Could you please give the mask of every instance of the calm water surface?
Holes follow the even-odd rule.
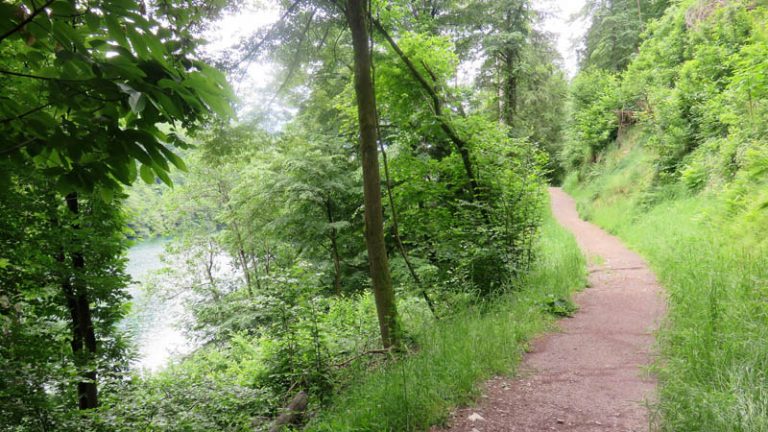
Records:
[[[152,278],[153,273],[167,265],[160,258],[169,239],[153,239],[139,243],[129,249],[127,271],[134,281],[129,289],[133,305],[131,314],[123,323],[134,335],[138,350],[138,359],[133,363],[136,368],[154,371],[162,368],[173,355],[188,353],[193,348],[193,344],[177,326],[184,312],[180,301],[162,299],[158,295],[147,293],[141,286],[151,280],[162,283],[162,278]]]

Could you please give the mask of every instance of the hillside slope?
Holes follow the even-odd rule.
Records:
[[[636,136],[635,141],[609,150],[587,180],[578,183],[573,175],[566,184],[566,189],[576,197],[582,216],[614,233],[647,258],[668,292],[669,309],[667,322],[659,336],[662,357],[657,364],[660,380],[659,412],[663,431],[768,431],[768,378],[764,372],[768,366],[768,259],[768,248],[759,228],[766,219],[731,214],[724,195],[710,192],[693,193],[678,184],[660,188],[651,187],[654,156]]]
[[[573,113],[561,159],[569,172],[564,188],[576,197],[582,216],[613,232],[648,259],[668,292],[669,316],[659,338],[663,355],[657,363],[661,383],[658,409],[661,431],[767,431],[768,427],[768,271],[768,242],[763,234],[768,226],[768,85],[768,12],[765,1],[683,1],[670,7],[664,16],[650,25],[643,44],[626,71],[618,74],[597,70],[582,71],[572,86]]]

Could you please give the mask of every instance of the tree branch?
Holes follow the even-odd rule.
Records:
[[[301,50],[307,38],[308,34],[316,13],[316,9],[313,9],[307,21],[299,38],[297,47],[288,70],[286,77],[273,96],[268,102],[267,106],[271,106],[275,99],[285,90],[299,65],[301,61]]]
[[[0,74],[14,76],[18,77],[35,79],[39,80],[50,81],[77,82],[83,82],[89,80],[65,79],[63,78],[47,77],[36,75],[23,73],[0,69]]]
[[[386,355],[392,353],[392,349],[376,349],[363,352],[350,358],[345,360],[340,363],[333,365],[338,368],[342,368],[348,365],[354,361],[363,357],[375,354],[379,354]]]
[[[33,138],[28,139],[18,144],[8,148],[0,150],[0,155],[8,154],[20,149],[37,140],[38,139],[33,137]]]
[[[56,0],[47,0],[40,8],[33,10],[29,16],[14,27],[6,32],[0,36],[0,42],[12,35],[20,30],[29,23],[39,14],[52,4]]]
[[[52,103],[50,102],[43,105],[39,106],[21,114],[14,117],[12,117],[0,120],[0,124],[4,124],[9,123],[13,121],[21,119],[27,116],[46,108],[52,105]]]
[[[413,76],[432,99],[435,116],[440,124],[441,128],[456,147],[461,157],[466,175],[469,181],[473,200],[478,198],[479,192],[479,186],[474,171],[467,143],[461,139],[456,131],[443,115],[442,102],[436,90],[419,71],[409,57],[406,55],[395,41],[384,28],[379,20],[371,17],[371,19],[376,28],[387,41],[406,66]]]

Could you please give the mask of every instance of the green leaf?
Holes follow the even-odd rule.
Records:
[[[133,80],[141,80],[146,77],[146,73],[138,67],[132,57],[122,55],[118,55],[113,57],[107,58],[105,66],[110,67],[121,75],[122,78]]]
[[[135,142],[131,141],[126,143],[125,144],[128,154],[132,157],[136,159],[143,164],[148,165],[152,165],[153,163],[152,159],[148,153],[140,146]]]
[[[113,199],[113,191],[111,188],[105,187],[100,187],[99,189],[99,193],[102,200],[106,203],[111,203]]]
[[[60,44],[68,44],[81,50],[83,47],[83,39],[79,32],[72,27],[69,23],[70,22],[57,19],[53,21],[52,28],[54,37]]]
[[[159,91],[157,91],[151,95],[151,100],[154,106],[159,110],[167,117],[171,120],[179,120],[183,118],[182,107],[178,106],[170,97]]]
[[[133,28],[127,28],[127,36],[130,41],[132,47],[139,57],[146,58],[149,54],[149,50],[147,49],[145,37]]]
[[[154,172],[150,167],[150,166],[142,164],[139,171],[140,176],[145,183],[149,184],[153,184],[155,181],[155,176]]]
[[[101,30],[101,20],[100,16],[93,12],[89,12],[84,15],[86,24],[92,32],[96,32]]]
[[[130,94],[128,102],[131,109],[134,113],[139,114],[144,110],[146,103],[146,98],[142,93],[138,92],[134,92]]]
[[[173,183],[169,176],[168,177],[167,171],[162,169],[156,166],[154,170],[157,175],[164,183],[170,187],[173,187]]]
[[[74,2],[67,0],[57,0],[50,5],[50,9],[54,15],[57,15],[65,17],[69,17],[78,13],[74,5]]]
[[[109,35],[112,39],[112,40],[125,47],[129,45],[125,35],[122,25],[119,20],[110,14],[106,14],[105,19]]]
[[[138,172],[135,161],[130,161],[132,162],[127,165],[128,169],[128,183],[131,184],[136,180],[138,173]]]
[[[158,148],[165,157],[168,160],[181,171],[186,172],[188,171],[187,167],[182,158],[181,158],[173,152],[164,146],[160,145]]]

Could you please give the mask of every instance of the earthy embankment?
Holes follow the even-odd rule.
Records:
[[[451,428],[444,430],[457,432],[528,431],[610,431],[615,432],[648,431],[652,418],[647,406],[654,394],[656,381],[646,372],[646,366],[650,364],[654,346],[654,333],[664,312],[664,301],[657,280],[642,258],[622,245],[620,241],[594,225],[579,219],[574,201],[561,189],[551,188],[550,193],[554,215],[560,224],[572,232],[591,263],[588,288],[574,298],[581,310],[573,317],[559,321],[560,332],[544,335],[533,342],[516,379],[497,378],[487,383],[478,406],[458,410],[454,415]]]

